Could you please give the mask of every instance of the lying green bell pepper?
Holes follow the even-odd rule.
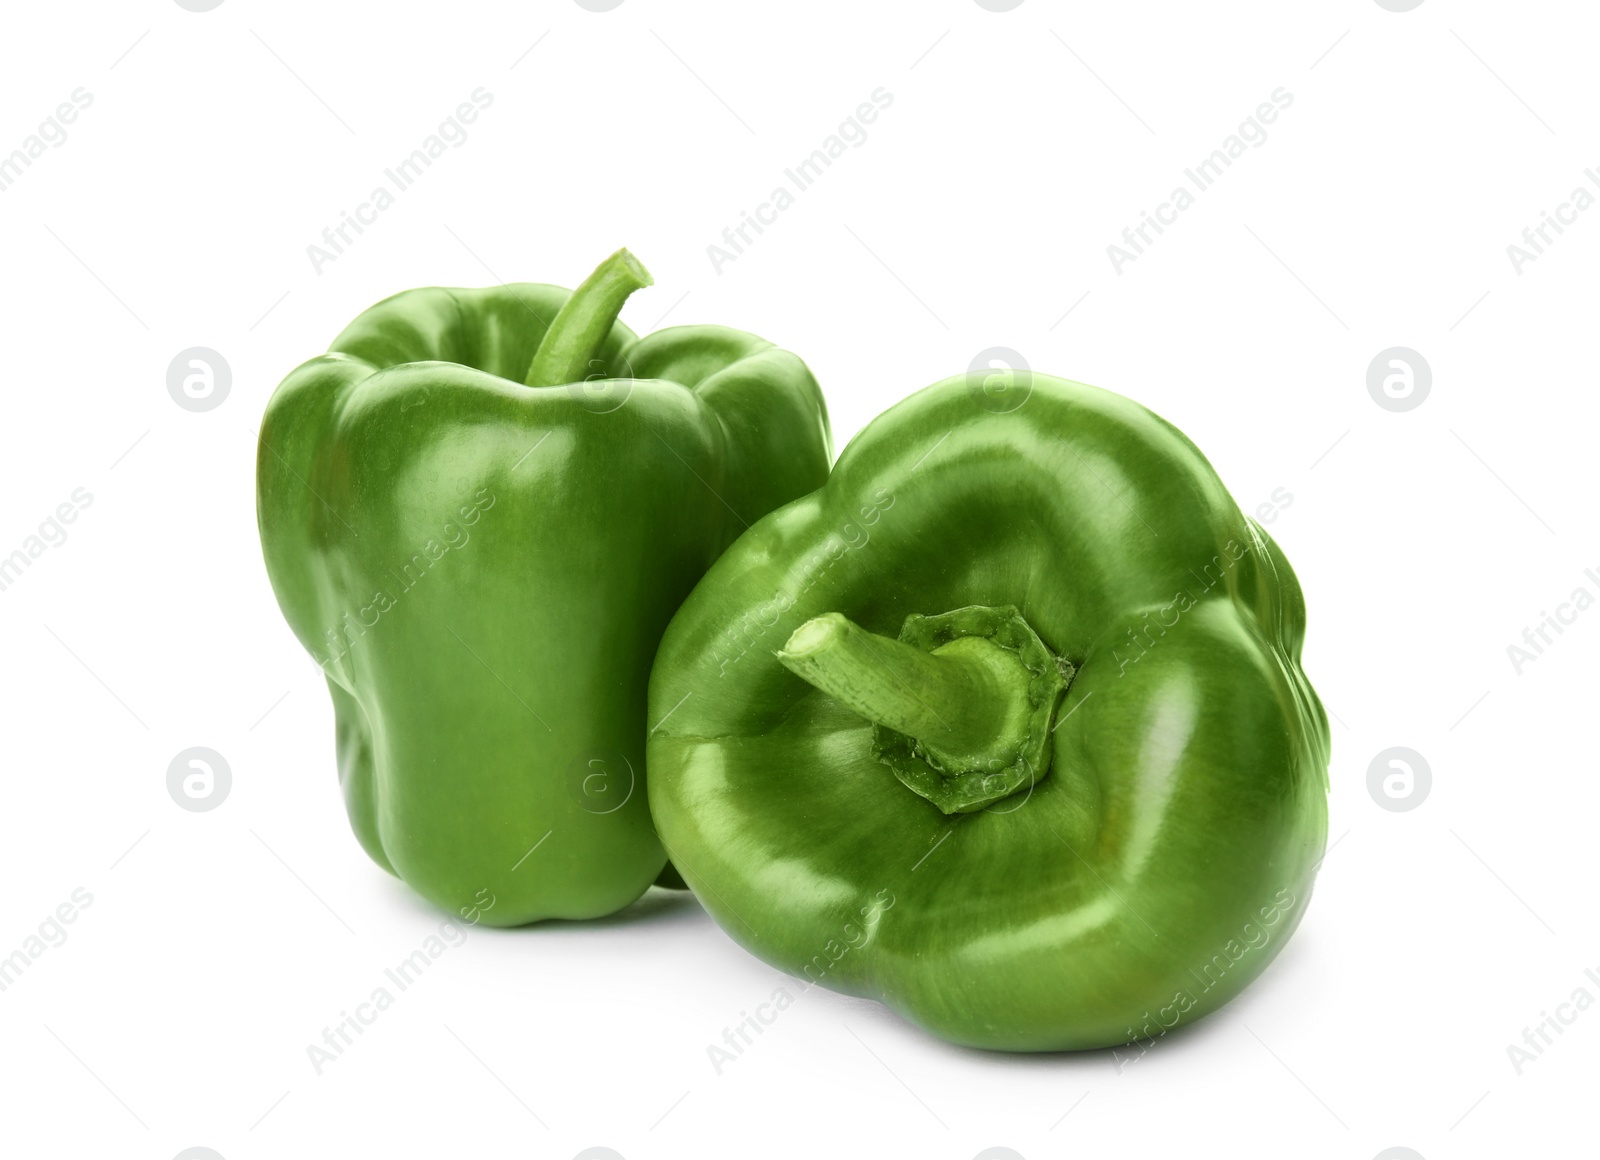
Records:
[[[825,487],[756,523],[709,571],[667,629],[651,680],[650,795],[658,831],[690,887],[730,935],[764,960],[812,983],[879,1000],[936,1034],[959,1044],[1020,1051],[1094,1048],[1153,1038],[1218,1008],[1265,968],[1303,917],[1326,838],[1327,719],[1299,664],[1305,617],[1301,591],[1280,549],[1235,504],[1202,454],[1176,429],[1135,403],[1105,391],[1036,374],[997,397],[976,374],[937,383],[876,419],[845,450]]]
[[[680,326],[638,338],[616,318],[626,296],[651,278],[632,256],[620,250],[575,292],[533,283],[477,290],[419,289],[390,298],[362,314],[323,355],[295,369],[271,398],[260,432],[257,511],[269,578],[292,629],[324,670],[336,712],[339,773],[352,826],[370,857],[438,905],[492,925],[606,915],[630,903],[665,870],[643,788],[647,677],[661,631],[700,575],[748,523],[825,481],[831,449],[825,407],[814,378],[798,357],[749,334],[716,326]]]

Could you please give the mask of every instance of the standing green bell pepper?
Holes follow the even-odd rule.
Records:
[[[1302,919],[1326,837],[1327,719],[1298,663],[1305,617],[1300,589],[1281,551],[1234,503],[1204,457],[1181,433],[1134,402],[1094,388],[1037,375],[1010,396],[990,396],[976,374],[936,384],[880,416],[847,447],[825,487],[756,523],[709,571],[667,629],[652,677],[649,793],[658,831],[686,881],[731,936],[771,964],[834,990],[877,998],[934,1033],[961,1044],[1020,1051],[1093,1048],[1152,1038],[1217,1008],[1263,970]]]
[[[750,522],[825,481],[830,453],[826,410],[813,376],[797,357],[747,333],[714,326],[682,326],[639,338],[616,319],[625,297],[651,278],[630,254],[620,250],[575,292],[533,283],[478,290],[418,289],[389,298],[360,316],[323,355],[294,370],[271,399],[259,434],[258,518],[269,577],[290,627],[324,669],[336,711],[339,772],[352,826],[370,857],[438,905],[493,925],[605,915],[627,905],[663,873],[665,856],[652,830],[643,784],[647,677],[659,638],[673,612],[711,562]]]

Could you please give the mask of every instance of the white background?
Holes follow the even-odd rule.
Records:
[[[1518,675],[1506,649],[1600,568],[1592,521],[1597,213],[1584,214],[1519,275],[1505,250],[1599,166],[1591,5],[1430,1],[1398,14],[1369,1],[1207,4],[875,4],[626,3],[603,15],[562,0],[387,4],[236,0],[197,14],[164,0],[9,6],[0,36],[0,156],[19,145],[80,85],[94,103],[0,198],[6,420],[0,424],[0,556],[20,547],[77,487],[93,502],[0,598],[7,779],[0,821],[0,957],[17,950],[78,887],[94,900],[0,997],[0,1152],[20,1156],[166,1157],[203,1145],[225,1157],[570,1156],[600,1144],[626,1156],[970,1156],[999,1145],[1025,1156],[1371,1157],[1398,1145],[1435,1158],[1570,1154],[1600,1058],[1600,1009],[1587,1011],[1518,1075],[1506,1049],[1580,987],[1596,996],[1594,689],[1600,610],[1585,613]],[[838,446],[896,400],[1003,344],[1040,369],[1120,391],[1162,413],[1201,445],[1246,511],[1283,487],[1293,498],[1270,525],[1303,580],[1311,617],[1305,667],[1335,717],[1329,853],[1306,921],[1280,958],[1240,1000],[1119,1070],[1110,1053],[1011,1058],[946,1047],[870,1004],[812,990],[719,1076],[706,1048],[786,981],[725,938],[691,900],[657,893],[610,921],[471,933],[319,1076],[305,1050],[438,927],[439,917],[369,862],[349,833],[336,785],[330,707],[318,672],[281,621],[261,563],[253,507],[254,429],[275,383],[373,301],[409,286],[577,280],[625,243],[657,278],[623,313],[634,329],[711,320],[753,331],[803,354],[828,393]],[[495,98],[470,133],[320,274],[305,250],[480,85]],[[706,250],[881,85],[894,103],[796,205],[720,274]],[[1105,251],[1281,85],[1294,103],[1197,203],[1119,275]],[[169,761],[193,745],[225,755],[234,786],[214,812],[182,811],[165,788]],[[1368,763],[1389,746],[1414,748],[1432,768],[1432,793],[1407,813],[1381,808],[1367,790]],[[1368,395],[1367,364],[1395,344],[1420,351],[1434,376],[1422,406],[1396,414]],[[168,396],[167,365],[192,345],[220,351],[234,378],[221,406],[195,414]]]

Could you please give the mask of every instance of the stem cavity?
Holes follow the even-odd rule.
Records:
[[[1015,607],[972,606],[936,616],[908,616],[898,640],[872,634],[836,612],[810,620],[795,631],[777,657],[789,670],[874,724],[874,753],[906,786],[948,814],[975,811],[1033,784],[1046,774],[1050,759],[1050,725],[1054,710],[1074,671],[1070,664],[1052,655]]]

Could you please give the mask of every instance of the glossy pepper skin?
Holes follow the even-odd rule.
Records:
[[[1037,375],[997,395],[976,374],[934,384],[877,418],[845,449],[826,486],[759,521],[712,568],[670,624],[651,679],[652,719],[671,713],[649,739],[650,797],[659,833],[688,884],[729,935],[769,963],[819,985],[882,1002],[937,1035],[959,1044],[1018,1051],[1098,1048],[1158,1037],[1219,1007],[1264,969],[1303,917],[1326,840],[1327,719],[1299,664],[1305,617],[1301,591],[1280,549],[1236,505],[1196,446],[1137,403],[1099,389]],[[1024,624],[1046,651],[1031,653]]]
[[[339,774],[352,826],[367,854],[438,906],[495,926],[606,915],[636,899],[663,871],[665,857],[651,826],[643,784],[647,677],[658,640],[673,612],[711,562],[750,522],[825,481],[830,452],[826,411],[815,380],[800,359],[752,335],[716,326],[680,326],[638,338],[615,318],[624,298],[650,276],[623,250],[574,293],[549,285],[410,290],[374,306],[276,390],[262,422],[258,460],[258,518],[268,573],[286,619],[325,673],[336,711]]]

